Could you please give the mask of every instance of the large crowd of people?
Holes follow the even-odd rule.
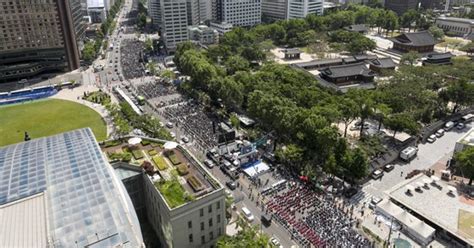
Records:
[[[217,136],[213,130],[213,123],[212,119],[208,117],[204,111],[203,107],[191,100],[183,102],[166,107],[159,111],[168,120],[178,126],[181,126],[187,136],[193,140],[197,141],[196,144],[202,151],[213,149],[217,144]]]
[[[285,189],[279,192],[274,192],[270,200],[267,204],[267,209],[277,221],[289,231],[293,239],[305,247],[315,246],[316,247],[370,247],[370,241],[353,229],[355,220],[348,216],[336,201],[327,196],[319,194],[306,186],[295,182],[291,182],[290,189]]]
[[[145,76],[145,71],[143,63],[141,63],[141,51],[143,51],[144,47],[143,43],[139,41],[133,40],[123,40],[121,47],[121,63],[123,74],[126,79],[130,79]]]
[[[169,84],[163,81],[154,81],[156,82],[151,82],[147,83],[137,86],[138,89],[141,94],[147,99],[151,99],[153,98],[165,96],[177,93],[176,87]]]

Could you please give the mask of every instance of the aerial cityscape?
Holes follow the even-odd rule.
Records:
[[[0,0],[0,247],[12,248],[61,247],[243,248],[386,247],[474,247],[474,17],[474,0]]]

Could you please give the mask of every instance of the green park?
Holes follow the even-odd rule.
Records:
[[[37,138],[56,134],[80,128],[90,127],[95,135],[96,139],[100,141],[106,139],[107,133],[105,122],[97,112],[86,106],[70,101],[55,99],[44,100],[8,105],[0,107],[0,146],[3,146],[23,141],[25,130],[31,139]]]

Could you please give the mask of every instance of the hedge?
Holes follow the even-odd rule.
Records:
[[[145,146],[150,144],[151,142],[149,140],[143,139],[141,142],[142,145]]]
[[[133,156],[136,160],[142,159],[144,156],[142,151],[140,150],[133,150],[131,151]]]
[[[153,161],[160,171],[166,170],[168,167],[165,160],[160,156],[156,156],[152,157],[152,159]]]
[[[202,190],[203,186],[201,182],[193,175],[193,176],[188,177],[187,181],[193,189],[194,191],[198,191]]]
[[[185,164],[181,164],[177,166],[177,168],[179,175],[183,176],[184,175],[188,174],[189,173],[188,170],[187,166]]]
[[[120,140],[108,140],[110,141],[105,141],[104,143],[104,147],[110,147],[114,146],[119,145],[122,143]]]
[[[148,149],[148,153],[150,156],[154,156],[158,154],[158,152],[154,149],[150,149],[149,151]]]
[[[175,153],[170,153],[168,156],[169,159],[173,165],[177,165],[181,163],[181,162],[178,158]]]

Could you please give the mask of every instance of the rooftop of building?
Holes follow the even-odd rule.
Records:
[[[435,60],[442,59],[450,59],[454,56],[451,52],[448,52],[444,53],[439,53],[429,54],[427,57],[427,59]]]
[[[193,155],[185,149],[174,142],[170,142],[141,138],[141,142],[137,144],[131,145],[127,142],[113,141],[106,142],[102,145],[102,149],[107,155],[110,161],[117,161],[122,160],[137,168],[142,167],[148,175],[150,179],[164,198],[170,209],[174,209],[194,200],[213,192],[220,187],[219,183],[208,173]],[[115,171],[123,176],[127,176],[132,172],[123,172],[119,171]]]
[[[436,41],[432,35],[427,31],[418,31],[420,32],[403,33],[395,37],[390,39],[391,41],[408,45],[417,46],[426,46],[435,45]]]
[[[303,52],[300,49],[296,48],[285,48],[287,49],[283,49],[283,53],[286,54],[299,54]]]
[[[374,72],[373,72],[364,65],[364,63],[355,63],[351,64],[348,64],[336,66],[331,66],[321,71],[321,73],[325,74],[326,76],[334,78],[343,77],[353,76],[357,75],[370,76],[374,76]]]
[[[344,28],[345,30],[353,32],[367,32],[368,30],[367,26],[363,24],[354,24],[349,26],[348,26]]]
[[[395,68],[396,66],[395,62],[390,58],[389,57],[385,57],[383,58],[379,58],[371,60],[368,61],[368,63],[377,67],[384,68]]]
[[[457,22],[466,23],[474,25],[474,19],[463,18],[453,17],[449,17],[441,16],[437,18],[437,19],[441,20]]]
[[[423,174],[420,174],[393,187],[387,193],[394,201],[399,203],[425,219],[448,231],[452,234],[464,240],[471,245],[474,244],[474,232],[472,228],[472,220],[474,217],[474,201],[459,193],[455,187],[451,186],[435,177],[429,177]]]
[[[463,143],[461,144],[467,145],[474,146],[474,128],[473,128],[470,130],[463,136],[458,140],[458,143]]]
[[[30,242],[34,242],[33,246],[48,247],[68,247],[74,244],[81,247],[111,247],[115,246],[130,247],[141,247],[143,243],[138,221],[132,204],[121,182],[116,178],[112,169],[103,156],[91,130],[87,128],[1,147],[0,151],[0,244],[6,244],[10,247],[32,247]]]

